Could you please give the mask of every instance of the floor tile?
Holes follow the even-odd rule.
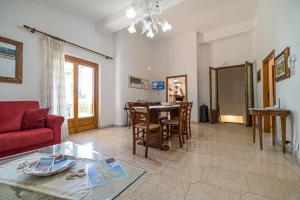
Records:
[[[237,193],[235,193],[231,191],[227,191],[219,188],[215,186],[202,183],[197,183],[195,184],[191,184],[186,196],[185,200],[241,200],[241,195]]]
[[[130,129],[122,127],[113,127],[89,131],[71,135],[68,140],[82,145],[86,148],[92,149],[115,157],[129,163],[143,168],[147,170],[146,174],[121,194],[117,199],[124,200],[138,200],[143,199],[172,200],[174,199],[185,200],[197,199],[232,200],[238,199],[243,200],[300,200],[300,166],[293,155],[289,154],[282,154],[280,145],[272,146],[271,134],[264,134],[264,149],[262,152],[259,147],[259,142],[253,143],[251,129],[237,124],[217,124],[213,125],[205,123],[192,123],[192,138],[186,141],[181,149],[179,145],[178,136],[174,135],[164,142],[170,146],[169,151],[163,151],[153,148],[149,148],[148,158],[144,158],[145,146],[137,145],[136,155],[132,155],[132,134]]]
[[[235,171],[225,170],[221,168],[215,167],[205,167],[204,173],[201,182],[217,186],[223,189],[237,192],[241,194],[248,192],[249,190],[246,177],[243,173],[240,173]]]
[[[299,200],[300,198],[300,185],[293,183],[295,182],[290,182],[277,179],[272,177],[259,175],[247,174],[247,179],[250,191],[252,193],[260,195],[264,197],[270,198],[276,200]]]

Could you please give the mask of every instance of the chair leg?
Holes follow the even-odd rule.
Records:
[[[149,157],[148,156],[148,152],[149,140],[149,133],[146,133],[146,141],[145,154],[145,158]]]
[[[133,154],[136,154],[136,137],[135,128],[133,128]]]
[[[189,134],[188,127],[189,126],[185,125],[185,132],[187,140],[189,139]]]
[[[128,113],[126,111],[126,123],[125,125],[127,128],[128,124]]]
[[[185,127],[182,127],[182,133],[181,131],[182,141],[183,145],[185,142],[184,138],[185,130],[186,130]]]
[[[189,131],[190,139],[192,137],[191,132],[191,124],[189,122]]]
[[[183,147],[182,142],[182,132],[180,127],[178,127],[179,130],[178,131],[179,137],[180,147]]]
[[[160,149],[163,150],[163,138],[164,134],[163,131],[163,127],[161,124],[159,131],[159,132],[161,139],[160,137],[161,141]]]

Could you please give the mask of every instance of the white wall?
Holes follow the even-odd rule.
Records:
[[[197,32],[192,32],[183,35],[172,38],[172,39],[152,44],[151,50],[152,56],[152,72],[151,70],[152,79],[163,80],[168,76],[187,74],[188,78],[188,101],[193,101],[192,121],[198,121],[198,109],[197,70]],[[166,101],[165,96],[165,91],[161,91],[159,96],[154,91],[151,96],[152,100]]]
[[[146,69],[151,66],[151,53],[149,41],[145,37],[138,34],[129,34],[127,30],[124,30],[119,32],[114,35],[115,55],[115,95],[116,100],[115,101],[115,125],[123,125],[125,122],[125,114],[123,110],[125,103],[132,101],[143,100],[149,100],[150,90],[137,89],[128,87],[128,75],[131,75],[147,79],[150,79],[150,72]]]
[[[93,24],[75,17],[71,16],[46,8],[37,5],[26,1],[14,0],[0,0],[0,35],[8,38],[22,42],[24,46],[23,53],[23,84],[17,84],[0,83],[0,100],[42,100],[41,85],[41,63],[40,40],[38,36],[25,31],[18,27],[25,24],[42,30],[61,37],[65,39],[84,46],[109,55],[113,55],[113,45],[112,38],[102,36],[97,33]],[[67,54],[72,55],[98,63],[100,67],[99,74],[100,72],[100,115],[99,122],[100,126],[105,126],[113,124],[114,115],[112,111],[114,107],[114,62],[86,52],[70,47],[66,49]]]
[[[300,105],[299,107],[300,97],[299,89],[300,83],[300,73],[299,69],[300,63],[300,25],[299,21],[300,17],[300,0],[288,0],[284,1],[280,0],[265,0],[260,2],[256,20],[256,31],[253,39],[256,41],[255,47],[257,63],[259,69],[262,61],[274,48],[277,56],[285,47],[289,46],[291,49],[291,54],[297,55],[296,70],[296,75],[288,79],[276,83],[276,93],[277,99],[280,98],[282,107],[293,111],[288,120],[288,139],[293,140],[295,149],[297,152],[300,144]],[[262,80],[258,86],[258,106],[262,107]],[[278,122],[279,140],[280,138],[280,127]],[[300,160],[300,153],[298,152],[298,157]]]
[[[199,101],[199,105],[204,104],[209,105],[209,66],[216,68],[226,66],[237,65],[242,64],[246,61],[253,62],[253,50],[252,31],[244,33],[225,38],[212,41],[208,43],[202,43],[198,45],[198,73]]]

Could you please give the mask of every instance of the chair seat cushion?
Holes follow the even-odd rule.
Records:
[[[150,130],[159,129],[160,128],[160,124],[149,123],[149,128]],[[143,122],[143,123],[138,124],[134,127],[141,129],[147,129],[147,123]]]
[[[162,124],[167,125],[178,125],[179,124],[178,120],[164,120],[163,119]]]
[[[0,136],[0,152],[3,152],[11,150],[24,148],[42,143],[48,142],[53,140],[53,132],[51,129],[47,128],[43,128],[39,129],[36,129],[19,131],[6,133],[1,133]]]

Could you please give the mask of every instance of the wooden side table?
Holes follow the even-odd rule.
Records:
[[[286,120],[287,116],[290,111],[289,110],[281,109],[264,109],[254,108],[250,108],[250,113],[252,116],[252,125],[253,141],[255,144],[256,129],[256,125],[255,120],[257,116],[258,120],[258,126],[259,132],[260,148],[262,151],[263,147],[263,136],[262,123],[262,119],[265,115],[270,116],[271,116],[272,120],[272,144],[275,145],[277,140],[276,118],[278,115],[281,119],[281,123],[282,141],[282,145],[283,153],[287,152],[286,151],[285,149],[286,141]]]

